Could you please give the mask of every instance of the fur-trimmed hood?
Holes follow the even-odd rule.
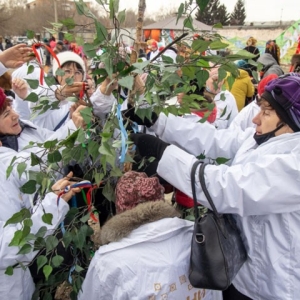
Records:
[[[102,228],[100,234],[100,245],[103,245],[118,241],[127,236],[135,229],[136,229],[142,225],[160,220],[164,218],[168,218],[179,217],[180,213],[176,209],[166,202],[162,201],[149,201],[138,205],[132,209],[119,214],[113,217],[108,221],[105,224]]]

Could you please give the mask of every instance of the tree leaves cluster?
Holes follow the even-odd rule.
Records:
[[[196,20],[200,21],[208,25],[212,25],[220,23],[224,26],[231,25],[244,25],[246,17],[246,12],[245,7],[244,0],[237,0],[233,11],[231,14],[227,12],[227,8],[224,4],[220,4],[220,0],[209,0],[207,6],[202,10],[199,8],[196,14]]]

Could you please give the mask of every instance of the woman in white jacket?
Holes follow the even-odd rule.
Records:
[[[160,159],[158,167],[158,174],[181,191],[192,197],[190,174],[196,156],[205,151],[206,155],[213,158],[224,157],[232,159],[228,165],[208,165],[205,169],[205,180],[218,212],[236,214],[242,232],[248,254],[248,259],[238,273],[224,299],[258,299],[263,300],[280,299],[299,300],[300,288],[300,240],[299,236],[300,218],[300,165],[299,161],[300,149],[300,76],[291,73],[272,81],[266,86],[263,94],[259,112],[253,120],[257,128],[249,128],[244,131],[230,130],[217,130],[205,124],[191,123],[183,119],[172,116],[167,117],[161,114],[153,127],[156,133],[162,140],[144,135],[130,135],[143,156],[154,156]],[[201,188],[198,177],[196,179],[196,187],[199,201],[205,206],[210,207]]]

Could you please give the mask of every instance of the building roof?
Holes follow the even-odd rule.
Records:
[[[160,21],[143,27],[143,29],[161,29],[178,30],[182,30],[184,27],[184,23],[185,17],[180,17],[177,23],[177,16],[172,16]],[[207,25],[194,19],[193,22],[193,26],[196,31],[210,31],[212,30],[212,26]]]

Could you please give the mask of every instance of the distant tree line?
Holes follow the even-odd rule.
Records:
[[[220,22],[223,26],[232,25],[232,26],[237,25],[244,25],[246,17],[246,13],[244,0],[237,0],[233,11],[231,14],[227,12],[227,8],[224,4],[220,4],[220,0],[209,0],[208,4],[204,10],[202,11],[199,9],[196,14],[196,20],[204,23],[208,25],[212,25]]]

